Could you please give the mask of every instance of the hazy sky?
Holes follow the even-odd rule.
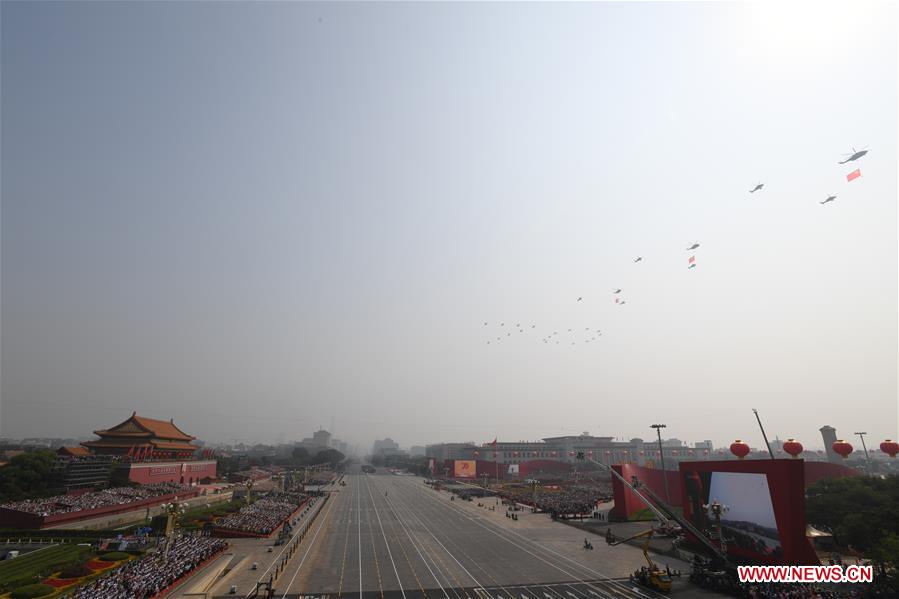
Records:
[[[413,4],[2,2],[2,434],[9,436],[84,436],[138,413],[176,421],[186,431],[210,441],[294,440],[334,421],[336,436],[367,446],[376,437],[391,436],[404,446],[439,441],[534,439],[578,432],[649,439],[653,422],[667,422],[669,437],[762,443],[750,408],[759,408],[770,434],[820,447],[819,427],[830,423],[842,437],[866,429],[872,442],[897,435],[897,17],[894,2],[797,5],[782,3]],[[871,150],[857,164],[835,164],[852,146]],[[585,345],[586,327],[602,329],[602,337]],[[517,323],[535,328],[496,340]],[[858,165],[864,176],[848,184],[844,176]],[[627,304],[615,305],[611,291],[619,286]],[[562,343],[541,343],[554,330]]]

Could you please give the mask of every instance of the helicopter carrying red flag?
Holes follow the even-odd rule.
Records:
[[[861,177],[861,174],[860,169],[856,169],[847,175],[847,182],[850,182],[855,179]]]

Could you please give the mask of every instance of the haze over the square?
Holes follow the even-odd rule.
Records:
[[[761,445],[751,407],[760,410],[770,434],[820,447],[819,426],[897,438],[897,80],[895,3],[816,4],[816,11],[734,3],[523,4],[105,3],[3,3],[2,43],[2,435],[6,436],[85,436],[132,413],[171,419],[206,441],[268,441],[296,439],[321,426],[360,446],[390,435],[403,445],[579,433],[651,439],[651,422],[666,422],[671,437],[725,444],[738,437]],[[589,343],[542,343],[548,334],[589,328],[603,333]],[[838,166],[851,147],[870,150],[862,160]]]

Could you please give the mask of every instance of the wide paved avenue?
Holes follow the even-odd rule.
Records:
[[[627,582],[627,574],[644,563],[640,549],[631,546],[609,547],[597,536],[587,535],[596,549],[587,552],[582,548],[584,531],[552,521],[545,515],[522,512],[517,522],[505,517],[503,508],[487,509],[497,501],[485,498],[483,508],[476,502],[450,501],[449,493],[433,491],[420,477],[385,474],[351,474],[345,477],[347,485],[333,493],[292,558],[288,561],[275,582],[276,597],[317,596],[379,598],[432,598],[585,599],[657,597],[661,595]],[[238,584],[238,596],[246,596],[257,572],[234,572],[214,586],[211,595],[226,598],[230,584]],[[686,565],[672,560],[671,567],[686,570]]]

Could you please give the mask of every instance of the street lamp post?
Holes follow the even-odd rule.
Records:
[[[727,553],[726,544],[721,523],[721,517],[725,512],[729,511],[729,507],[719,503],[717,499],[713,499],[711,504],[704,506],[715,519],[716,529],[718,535],[719,543],[722,552]]]
[[[247,490],[246,497],[246,503],[248,506],[251,502],[251,495],[252,489],[254,485],[254,480],[251,478],[244,482]]]
[[[870,460],[869,456],[864,439],[864,435],[868,434],[865,432],[855,432],[854,434],[860,437],[863,448],[865,454],[866,464],[870,474],[871,468]]]
[[[173,502],[162,505],[167,517],[165,531],[166,543],[163,558],[166,562],[170,547],[173,541],[174,533],[177,522],[176,517],[186,512],[189,507],[187,503],[177,503]]]
[[[666,424],[654,424],[650,426],[657,431],[659,451],[666,497],[666,499],[669,505],[671,504],[670,494],[664,460],[664,454],[662,446],[661,433],[661,429],[666,428]]]

